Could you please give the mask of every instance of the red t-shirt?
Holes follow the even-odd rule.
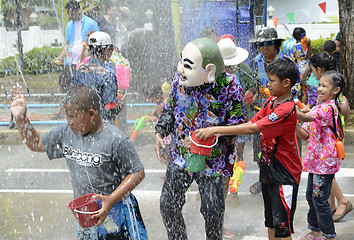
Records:
[[[256,123],[262,133],[261,142],[261,147],[262,153],[260,163],[260,181],[264,183],[295,184],[299,184],[302,170],[302,165],[300,160],[295,151],[295,130],[297,122],[297,115],[294,101],[290,99],[282,103],[275,105],[274,102],[276,98],[271,96],[265,103],[261,109],[251,120],[252,123]]]

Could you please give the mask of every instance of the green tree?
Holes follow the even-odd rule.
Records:
[[[340,27],[340,71],[344,76],[346,80],[346,86],[344,92],[348,99],[350,105],[353,110],[354,104],[354,98],[349,96],[354,96],[354,36],[353,32],[354,26],[354,20],[353,16],[354,8],[354,0],[338,0],[339,11]]]

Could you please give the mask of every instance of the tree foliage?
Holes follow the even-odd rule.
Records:
[[[349,96],[354,96],[354,36],[353,32],[354,26],[354,20],[353,16],[354,8],[354,0],[338,0],[339,11],[340,27],[340,71],[344,76],[346,80],[346,84],[344,92],[347,97],[351,107],[353,110],[354,104],[354,98]]]

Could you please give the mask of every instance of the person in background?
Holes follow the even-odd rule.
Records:
[[[74,74],[72,82],[73,86],[86,85],[91,87],[96,90],[101,100],[101,113],[103,120],[108,121],[115,126],[116,116],[121,109],[119,105],[117,79],[113,72],[107,68],[107,63],[108,63],[113,51],[113,45],[110,36],[104,32],[99,31],[93,33],[89,36],[88,43],[91,58],[89,59],[87,63],[81,64]]]
[[[335,58],[337,66],[337,69],[340,69],[340,32],[338,32],[334,37],[332,40],[336,43],[336,49],[334,55],[333,55]]]
[[[309,58],[310,58],[312,54],[311,47],[311,41],[306,36],[306,32],[303,28],[299,27],[298,27],[293,30],[293,35],[296,40],[296,43],[292,49],[291,54],[291,56],[297,65],[299,69],[300,74],[300,78],[305,72],[309,65]],[[307,100],[308,93],[306,84],[304,79],[304,82],[301,82],[301,87],[302,101],[305,105],[307,103],[308,99]]]
[[[94,20],[96,21],[98,25],[100,30],[109,34],[114,44],[117,44],[118,34],[119,34],[118,29],[117,25],[116,27],[118,16],[118,6],[112,2],[108,3],[106,9],[106,14],[98,17]]]
[[[255,95],[255,83],[252,77],[252,69],[246,64],[242,62],[248,58],[248,51],[240,47],[237,47],[233,36],[229,34],[224,34],[226,35],[221,36],[217,44],[221,52],[224,62],[225,68],[225,72],[236,76],[236,78],[240,83],[244,91],[246,91],[246,96],[252,93],[252,101],[254,100],[253,95]],[[251,135],[240,135],[237,139],[237,148],[236,152],[237,156],[236,161],[243,161],[243,154],[245,143],[251,140]],[[223,183],[224,197],[226,201],[228,195],[229,189],[229,182],[230,178],[223,176]],[[247,103],[244,97],[243,101],[245,105],[245,111],[247,119],[251,119],[253,112],[250,106],[250,103]],[[232,200],[232,204],[235,206],[239,205],[237,193],[229,193]],[[226,238],[232,238],[236,235],[224,227],[223,230],[223,236]]]
[[[49,159],[65,158],[69,169],[75,198],[94,192],[100,208],[98,213],[93,215],[98,221],[96,225],[88,228],[84,228],[77,224],[77,240],[137,239],[142,240],[148,240],[146,229],[139,208],[137,200],[131,192],[145,177],[144,168],[134,147],[129,138],[118,129],[110,124],[103,121],[100,115],[100,100],[95,90],[86,85],[70,88],[62,104],[67,118],[67,123],[61,125],[48,132],[39,134],[31,124],[27,116],[27,108],[22,87],[19,91],[15,86],[11,91],[11,96],[8,100],[19,131],[29,149],[36,152],[45,152]]]
[[[215,28],[209,27],[204,27],[201,32],[199,37],[202,38],[208,38],[212,40],[216,43],[217,43],[219,38],[215,30],[213,29]]]
[[[283,53],[289,57],[291,57],[291,52],[293,48],[296,43],[296,39],[292,36],[290,36],[292,37],[287,40],[286,40],[282,43],[283,47]]]
[[[84,45],[87,35],[91,31],[99,31],[99,27],[95,21],[81,13],[80,5],[76,0],[71,0],[65,5],[65,9],[68,15],[70,20],[67,25],[66,28],[65,45],[61,53],[58,57],[53,59],[52,62],[57,65],[64,64],[64,67],[62,73],[59,78],[60,93],[66,93],[71,86],[72,81],[72,77],[76,68],[76,65],[84,59],[84,54],[86,50]],[[62,109],[61,105],[56,113],[51,114],[48,116],[52,119],[57,119],[61,118]],[[64,58],[66,59],[62,64]]]
[[[327,52],[330,56],[334,56],[334,55],[336,51],[337,46],[335,42],[336,41],[328,40],[324,43],[324,44],[322,48],[323,50],[323,51]]]
[[[257,99],[253,97],[256,95],[256,83],[253,77],[252,69],[247,64],[243,62],[247,59],[249,55],[247,50],[236,46],[235,41],[232,35],[226,34],[221,36],[217,44],[221,51],[224,61],[225,66],[225,70],[227,73],[235,75],[239,81],[245,93],[244,99],[245,111],[247,119],[251,119],[255,115],[255,111],[253,107],[253,103]],[[237,161],[243,161],[243,155],[245,143],[251,140],[251,135],[245,135],[243,136],[238,136],[237,153]]]

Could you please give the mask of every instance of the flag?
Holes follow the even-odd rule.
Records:
[[[292,13],[289,13],[286,15],[292,24],[294,23],[294,12],[290,12]]]
[[[275,28],[277,28],[279,18],[278,17],[270,19],[273,21]]]
[[[319,4],[318,5],[326,15],[326,2],[324,2]]]

